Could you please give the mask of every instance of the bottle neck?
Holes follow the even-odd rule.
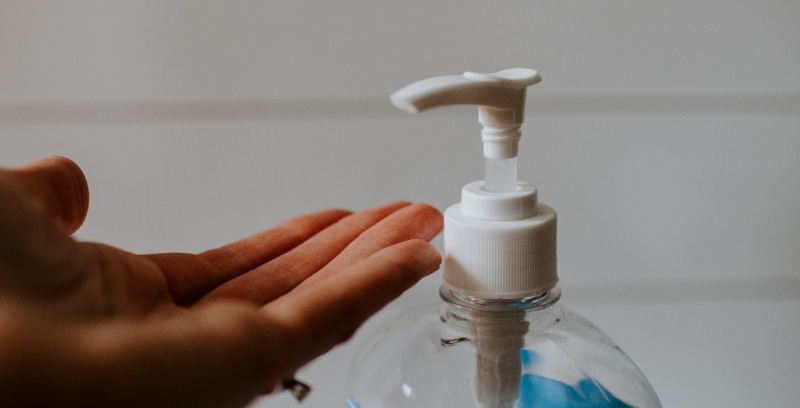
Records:
[[[443,284],[440,288],[440,297],[446,304],[458,309],[501,313],[506,312],[519,313],[540,310],[552,306],[560,299],[561,293],[560,288],[556,287],[542,294],[530,297],[515,299],[493,299],[472,297],[458,292],[454,290],[447,284]]]

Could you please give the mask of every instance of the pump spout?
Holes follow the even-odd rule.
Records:
[[[407,86],[391,95],[391,101],[397,107],[408,112],[415,113],[438,107],[454,105],[477,105],[489,109],[481,109],[482,123],[492,125],[522,124],[524,120],[524,112],[526,88],[541,81],[541,77],[536,70],[524,68],[513,68],[489,74],[466,72],[462,75],[439,76],[422,80]]]
[[[410,85],[398,91],[391,96],[391,100],[396,107],[412,113],[416,113],[438,107],[456,105],[474,105],[485,106],[501,110],[510,110],[512,114],[522,112],[514,112],[516,107],[520,102],[524,105],[524,96],[525,88],[507,88],[502,82],[491,77],[474,79],[474,77],[460,76],[445,76],[429,78]],[[521,116],[517,123],[522,123]]]

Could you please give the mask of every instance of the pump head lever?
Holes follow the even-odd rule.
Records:
[[[453,105],[477,105],[481,107],[480,118],[482,124],[492,126],[519,125],[523,123],[525,103],[526,88],[541,81],[541,77],[536,70],[524,68],[512,68],[489,74],[466,72],[462,75],[439,76],[422,80],[407,86],[391,95],[391,101],[397,107],[408,112],[415,113],[437,107]]]

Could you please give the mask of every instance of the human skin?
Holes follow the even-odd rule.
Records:
[[[77,241],[73,236],[87,215],[89,198],[87,182],[78,165],[62,157],[50,157],[21,168],[0,170],[0,401],[7,406],[156,407],[240,407],[351,336],[366,319],[440,265],[441,257],[428,242],[442,230],[441,214],[429,205],[398,202],[355,213],[336,208],[287,220],[277,226],[225,246],[197,254],[173,253],[138,255],[103,244]]]

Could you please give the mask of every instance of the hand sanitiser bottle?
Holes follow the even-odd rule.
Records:
[[[527,89],[542,80],[536,70],[510,69],[491,74],[466,73],[462,75],[435,77],[415,83],[391,95],[393,104],[412,113],[447,105],[478,105],[485,160],[485,180],[468,184],[462,190],[461,202],[446,209],[444,235],[444,282],[440,289],[441,302],[405,313],[376,330],[356,358],[347,381],[347,408],[571,408],[645,408],[662,406],[650,384],[633,362],[610,338],[582,317],[557,303],[560,296],[556,271],[556,212],[537,201],[537,190],[532,185],[516,181],[518,145]]]

